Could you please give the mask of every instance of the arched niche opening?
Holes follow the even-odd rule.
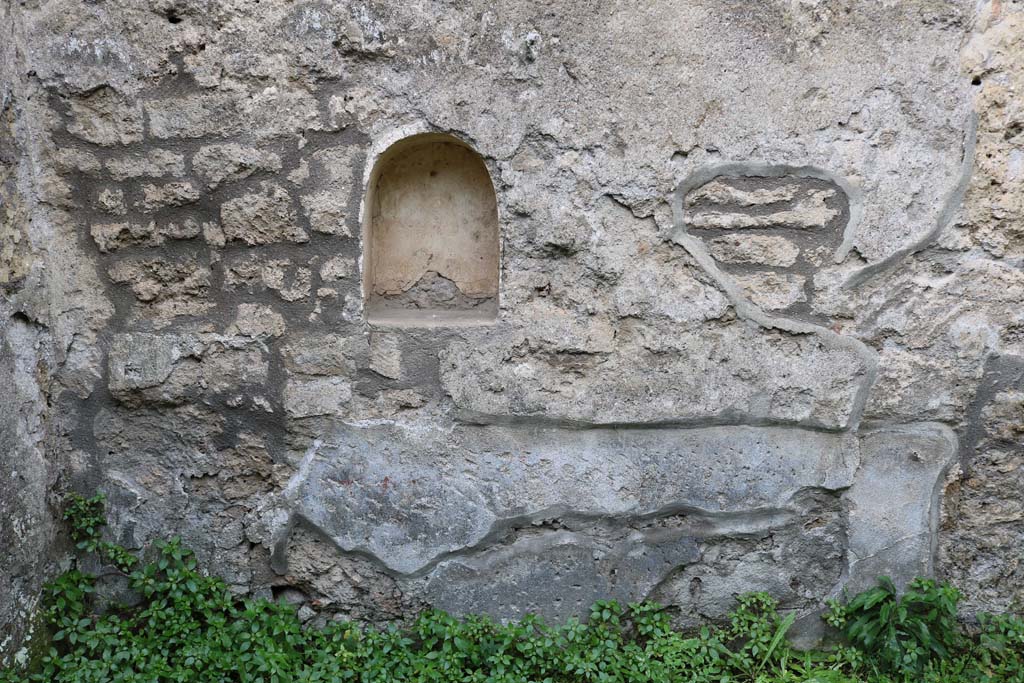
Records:
[[[365,310],[369,323],[419,326],[491,323],[497,316],[500,261],[499,228],[496,197],[484,160],[464,142],[452,136],[430,133],[411,136],[394,144],[378,157],[369,179],[363,217]]]

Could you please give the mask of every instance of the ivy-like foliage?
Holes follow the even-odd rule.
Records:
[[[81,552],[93,554],[125,575],[138,600],[132,606],[96,604],[95,578],[74,567],[46,587],[44,617],[53,645],[27,670],[0,670],[0,683],[328,683],[787,683],[1024,682],[1024,620],[1007,615],[983,618],[978,637],[965,637],[954,618],[958,593],[947,587],[920,580],[901,598],[888,580],[844,604],[834,603],[826,619],[846,635],[850,645],[825,652],[797,652],[785,637],[795,618],[778,614],[776,602],[764,592],[741,596],[727,623],[684,634],[672,627],[669,611],[648,602],[622,607],[613,602],[596,602],[586,622],[574,619],[553,627],[532,616],[504,625],[481,615],[458,619],[440,611],[424,611],[407,628],[369,628],[335,621],[322,628],[304,628],[292,606],[260,599],[240,600],[221,579],[200,572],[195,556],[176,539],[156,544],[154,561],[142,565],[126,550],[99,538],[104,525],[102,497],[72,497],[67,508],[71,533]]]

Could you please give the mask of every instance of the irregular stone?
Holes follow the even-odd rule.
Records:
[[[961,453],[962,467],[956,467],[947,478],[943,492],[942,524],[938,535],[940,564],[938,573],[964,591],[967,609],[988,612],[1002,612],[1015,609],[1024,599],[1024,566],[1019,549],[1024,546],[1024,500],[1020,494],[1024,487],[1024,397],[1024,361],[1014,356],[994,356],[986,364],[983,380],[972,403],[972,413],[978,416],[971,429],[966,432]]]
[[[317,606],[318,612],[336,615],[340,618],[371,621],[401,619],[410,614],[420,613],[424,605],[411,591],[403,591],[394,577],[383,572],[367,559],[340,555],[330,541],[311,531],[300,527],[292,533],[288,544],[289,570],[287,575],[275,578],[302,589]]]
[[[309,164],[305,159],[302,159],[297,167],[286,175],[288,181],[296,185],[300,186],[306,182],[310,177]]]
[[[117,473],[107,479],[104,488],[109,508],[128,509],[144,502],[153,508],[150,514],[139,519],[138,523],[120,525],[118,516],[111,519],[122,529],[118,541],[130,548],[141,548],[155,540],[165,537],[168,525],[181,524],[188,518],[197,521],[195,514],[188,514],[189,501],[182,485],[183,475],[209,470],[210,454],[219,453],[218,442],[223,440],[226,418],[211,408],[196,404],[143,406],[133,407],[117,403],[109,403],[99,408],[91,424],[97,446],[117,463]],[[208,538],[191,545],[202,553],[211,544]]]
[[[534,613],[550,623],[559,623],[568,617],[586,614],[596,601],[611,599],[624,604],[642,601],[651,590],[670,574],[700,558],[696,541],[680,532],[654,529],[649,531],[628,533],[611,541],[568,531],[556,531],[523,537],[510,544],[473,557],[457,558],[441,564],[432,574],[425,591],[431,603],[454,614],[488,614],[500,619],[516,619]]]
[[[290,271],[284,268],[271,265],[263,270],[262,276],[267,287],[275,291],[284,301],[293,302],[303,300],[309,297],[311,291],[312,273],[309,269],[300,267]]]
[[[230,92],[213,91],[165,98],[151,101],[144,104],[152,135],[159,139],[178,138],[193,138],[211,135],[227,135],[239,132],[245,127],[244,118],[240,110],[243,95]]]
[[[272,492],[280,486],[280,468],[276,466],[264,440],[260,436],[248,433],[241,433],[235,446],[226,452],[216,473],[224,499],[231,501],[241,501],[253,498],[258,495]]]
[[[733,264],[752,264],[782,267],[792,266],[796,261],[800,251],[798,246],[784,237],[775,235],[727,235],[710,240],[708,246],[711,253],[717,260]]]
[[[737,205],[743,207],[759,206],[782,202],[792,201],[800,191],[800,187],[796,185],[783,185],[771,188],[760,187],[754,188],[741,188],[725,183],[720,180],[715,180],[698,189],[687,197],[687,204],[691,206],[704,202],[715,204]]]
[[[58,171],[63,173],[80,172],[89,175],[97,175],[103,168],[97,156],[81,150],[70,148],[61,148],[54,151],[54,162]]]
[[[339,195],[343,194],[353,181],[360,168],[359,159],[360,149],[354,145],[341,145],[318,150],[311,156],[314,166],[322,180],[328,183],[332,189],[337,191]]]
[[[847,587],[851,594],[873,587],[880,575],[890,576],[901,587],[916,577],[934,575],[934,541],[939,519],[939,497],[947,470],[953,463],[957,448],[957,439],[951,430],[941,424],[924,425],[871,430],[861,438],[861,464],[853,485],[843,498],[849,503],[849,576]]]
[[[300,374],[311,375],[347,375],[356,371],[353,359],[356,354],[352,340],[333,334],[309,335],[297,337],[294,341],[283,347],[282,351],[287,369]]]
[[[118,216],[124,215],[127,211],[124,201],[123,191],[118,188],[103,188],[97,193],[96,202],[96,207],[103,212]]]
[[[117,145],[125,145],[141,141],[143,137],[142,108],[110,87],[102,87],[83,97],[76,97],[70,100],[70,121],[67,127],[68,132],[90,143],[106,146]]]
[[[344,196],[333,193],[324,192],[319,194],[305,195],[300,198],[305,214],[308,218],[312,230],[319,233],[344,236],[351,236],[351,231],[346,222],[346,206],[347,202]]]
[[[252,132],[258,137],[269,138],[309,130],[321,130],[318,101],[314,95],[301,87],[290,87],[272,86],[261,90],[245,100],[240,107],[250,123]]]
[[[130,246],[140,245],[151,246],[157,246],[163,243],[164,239],[163,235],[157,230],[155,222],[141,223],[130,221],[122,221],[110,223],[91,223],[90,228],[90,234],[102,253],[106,253]]]
[[[994,303],[1015,303],[1024,300],[1024,272],[1019,268],[1003,263],[993,261],[973,259],[965,263],[964,272],[944,289],[952,296],[963,297],[971,301]],[[971,274],[978,274],[974,278]]]
[[[402,354],[398,337],[394,335],[375,333],[370,336],[369,355],[369,365],[371,370],[386,378],[393,379],[400,379],[402,374]]]
[[[164,149],[150,149],[143,154],[134,154],[115,157],[106,161],[105,165],[108,172],[114,180],[119,181],[142,177],[149,177],[154,178],[169,175],[182,175],[184,171],[184,157],[180,154]]]
[[[0,571],[0,592],[4,597],[0,602],[0,666],[9,666],[18,647],[9,647],[32,635],[32,623],[41,604],[42,584],[51,576],[60,573],[55,543],[61,527],[51,499],[60,472],[48,455],[42,435],[47,418],[46,391],[41,370],[45,365],[46,344],[43,328],[21,318],[9,318],[10,310],[0,302],[0,380],[5,388],[4,409],[0,413],[0,484],[5,492],[0,497],[0,542],[5,547],[3,567]],[[0,264],[0,284],[5,267]]]
[[[281,159],[277,154],[254,147],[247,147],[232,143],[203,146],[193,155],[192,167],[206,182],[208,188],[213,189],[225,182],[234,182],[248,177],[254,173],[262,171],[275,173],[281,169]]]
[[[639,269],[630,269],[623,273],[615,289],[613,298],[616,313],[621,317],[631,317],[653,320],[663,318],[678,323],[716,319],[724,316],[731,306],[723,294],[701,282],[685,270],[672,263],[663,263],[658,259],[653,259],[650,267]],[[550,283],[540,285],[541,289],[550,288]]]
[[[283,300],[291,302],[307,298],[311,292],[312,272],[307,268],[295,266],[291,261],[284,259],[266,259],[253,255],[230,261],[227,265],[224,281],[224,290],[233,291],[243,289],[251,293],[267,290],[273,291]]]
[[[332,96],[328,102],[329,116],[329,125],[333,128],[343,128],[358,120],[375,120],[383,113],[380,101],[380,94],[373,88],[357,85],[341,96]]]
[[[109,372],[108,387],[116,395],[120,394],[126,396],[130,392],[157,387],[168,379],[176,362],[184,356],[194,356],[200,353],[197,340],[164,335],[140,335],[127,334],[116,337],[112,345],[109,360]]]
[[[239,334],[251,337],[281,337],[287,329],[283,316],[270,307],[256,304],[241,304],[239,308],[234,322],[228,330],[228,334]]]
[[[89,232],[102,253],[112,252],[126,247],[137,246],[155,247],[164,244],[167,239],[192,239],[200,235],[204,227],[194,219],[186,217],[181,222],[171,221],[158,226],[156,221],[141,223],[130,221],[123,221],[108,223],[91,223]]]
[[[207,298],[210,284],[210,269],[193,260],[175,261],[158,258],[146,259],[128,259],[116,262],[108,268],[108,274],[114,283],[129,285],[137,300],[152,307],[160,314],[169,316],[198,314],[214,306]]]
[[[210,246],[218,247],[222,247],[226,245],[226,238],[219,223],[213,222],[204,222],[202,226],[202,233],[205,240]]]
[[[203,233],[205,224],[192,217],[186,216],[180,220],[171,220],[163,224],[160,228],[161,233],[169,238],[181,240],[192,239]]]
[[[116,335],[112,342],[108,365],[109,372],[108,387],[116,400],[129,405],[138,405],[142,403],[179,404],[200,398],[248,391],[255,387],[262,387],[266,382],[268,367],[263,350],[251,339],[222,337],[215,335],[179,335],[130,333]]]
[[[325,282],[334,282],[346,279],[352,276],[356,270],[356,264],[354,259],[338,256],[327,260],[321,265],[319,273],[321,279]]]
[[[176,207],[196,202],[200,197],[199,191],[189,182],[172,182],[161,185],[147,184],[142,185],[143,198],[139,206],[143,212],[149,212],[168,207]]]
[[[340,377],[322,377],[304,378],[294,377],[289,379],[284,388],[284,408],[288,416],[294,418],[302,418],[327,415],[341,415],[346,405],[352,398],[351,384],[347,379]]]
[[[27,275],[34,260],[30,239],[30,202],[24,191],[18,186],[19,150],[14,144],[13,125],[13,117],[10,112],[0,112],[0,287],[17,283]]]
[[[803,276],[790,273],[758,272],[734,276],[736,280],[748,298],[755,304],[765,310],[773,311],[785,309],[799,302],[807,302],[805,288],[806,281]]]
[[[292,242],[304,242],[309,240],[307,234],[297,223],[297,218],[289,195],[281,186],[270,183],[263,183],[259,194],[247,194],[224,203],[221,208],[221,226],[228,241],[243,241],[251,246],[285,241]]]
[[[847,566],[845,547],[845,522],[842,504],[837,494],[815,492],[795,500],[794,513],[755,528],[738,518],[729,533],[702,536],[700,540],[701,557],[699,562],[687,565],[669,577],[645,598],[661,604],[679,604],[681,612],[673,618],[674,625],[683,629],[698,629],[709,621],[736,608],[736,596],[749,591],[749,587],[757,586],[779,601],[781,609],[794,611],[799,618],[786,637],[799,637],[800,626],[808,618],[813,626],[823,625],[820,615],[821,595],[829,595],[842,583]]]
[[[831,221],[839,216],[839,211],[826,205],[825,200],[832,196],[832,191],[821,190],[810,192],[808,196],[797,201],[791,209],[776,211],[762,215],[736,212],[732,213],[706,211],[689,213],[686,219],[687,225],[693,228],[704,229],[721,229],[780,228],[810,229],[823,228]]]

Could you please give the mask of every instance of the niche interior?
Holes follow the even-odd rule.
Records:
[[[464,142],[444,134],[420,134],[398,141],[379,156],[370,175],[363,215],[365,312],[370,323],[402,325],[435,325],[484,323],[493,321],[497,316],[500,262],[499,227],[496,198],[491,179],[482,158]]]

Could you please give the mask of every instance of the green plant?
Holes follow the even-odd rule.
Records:
[[[1007,615],[982,618],[978,638],[965,638],[954,619],[958,593],[925,580],[916,580],[902,597],[889,580],[843,604],[833,603],[827,619],[846,633],[852,645],[825,652],[797,652],[785,640],[795,615],[780,616],[776,601],[765,593],[743,594],[725,626],[706,625],[689,634],[673,628],[670,611],[649,602],[622,606],[610,601],[595,602],[586,621],[574,619],[552,627],[533,615],[505,625],[480,615],[459,619],[440,611],[424,611],[406,627],[370,628],[336,621],[321,628],[303,628],[293,607],[259,599],[238,599],[221,579],[203,574],[193,553],[176,539],[155,544],[153,560],[124,572],[139,601],[133,607],[96,605],[96,579],[74,567],[45,588],[43,616],[53,643],[30,671],[0,670],[0,683],[449,683],[919,683],[1024,683],[1024,620]],[[117,558],[116,545],[102,541],[103,498],[71,497],[67,517],[81,551]]]
[[[920,578],[912,581],[902,597],[889,577],[881,577],[877,586],[855,596],[844,606],[834,602],[830,604],[830,611],[826,621],[841,630],[846,638],[865,654],[880,672],[901,675],[920,675],[934,660],[949,659],[962,640],[957,620],[957,605],[960,599],[960,593],[951,586]]]
[[[71,538],[75,543],[78,550],[88,553],[95,553],[103,560],[113,565],[124,572],[128,572],[138,560],[122,546],[102,539],[101,533],[107,522],[105,514],[105,496],[101,493],[90,498],[86,498],[76,493],[70,493],[66,500],[63,517],[69,524]]]
[[[973,660],[977,663],[977,680],[981,683],[992,683],[996,681],[1012,681],[1016,683],[1024,683],[1024,618],[1012,615],[999,615],[981,614],[979,618],[980,631]]]

